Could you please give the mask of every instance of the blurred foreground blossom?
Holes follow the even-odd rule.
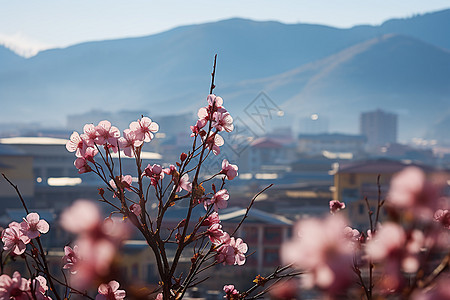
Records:
[[[439,209],[435,212],[434,216],[434,220],[442,224],[443,227],[447,229],[450,229],[450,214],[449,210],[445,209],[446,210]]]
[[[352,269],[352,263],[354,248],[352,241],[347,238],[345,232],[346,220],[342,217],[338,215],[332,215],[323,220],[311,218],[298,222],[293,231],[293,239],[282,246],[281,255],[284,263],[288,264],[292,263],[298,269],[310,271],[304,275],[303,283],[307,289],[316,286],[332,294],[343,292],[354,280],[354,275]]]
[[[402,283],[402,271],[409,273],[413,273],[417,271],[419,267],[419,253],[425,242],[425,238],[422,232],[418,230],[414,230],[408,234],[404,230],[400,225],[390,222],[386,222],[377,232],[376,236],[367,243],[366,250],[367,255],[375,262],[381,263],[383,267],[383,280],[380,284],[381,289],[387,292],[396,291]]]
[[[73,275],[73,284],[79,288],[86,288],[96,278],[100,278],[107,275],[110,269],[110,265],[121,243],[128,235],[128,225],[121,219],[113,219],[109,218],[105,221],[101,220],[99,208],[94,203],[84,200],[79,200],[70,207],[64,211],[61,217],[61,224],[67,231],[78,234],[77,239],[75,242],[77,249],[76,256],[76,260],[71,260],[68,266],[72,270],[76,270],[76,274]],[[66,261],[70,258],[70,253],[66,253],[65,257],[69,254]]]
[[[0,276],[0,299],[9,299],[13,297],[18,300],[30,299],[28,294],[30,290],[28,281],[21,277],[20,273],[15,271],[12,278],[5,274]]]
[[[439,184],[439,180],[433,181],[434,182],[427,180],[425,173],[420,169],[416,167],[407,167],[393,177],[387,197],[387,205],[408,214],[417,219],[427,221],[431,220],[438,206],[441,185]]]

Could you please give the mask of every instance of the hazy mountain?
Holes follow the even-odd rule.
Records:
[[[0,46],[0,68],[4,70],[12,66],[15,66],[21,62],[25,60],[26,59],[16,54],[12,51],[5,47],[1,45]]]
[[[289,103],[283,107],[299,107],[300,112],[340,107],[352,100],[354,108],[346,119],[353,124],[343,126],[344,121],[332,125],[337,129],[355,127],[358,111],[377,107],[389,109],[395,98],[410,98],[409,107],[423,108],[420,103],[432,99],[441,107],[448,99],[448,51],[442,48],[450,49],[450,9],[402,20],[391,20],[379,26],[359,26],[348,29],[339,29],[325,26],[302,24],[288,25],[276,22],[258,22],[240,19],[233,19],[212,23],[180,27],[163,33],[144,37],[84,43],[63,49],[55,49],[44,51],[29,59],[24,59],[0,49],[0,63],[5,67],[0,68],[0,99],[2,106],[0,117],[3,121],[32,120],[46,120],[46,124],[63,123],[67,114],[84,112],[93,109],[111,110],[130,109],[149,111],[151,115],[175,112],[194,111],[203,101],[209,89],[211,67],[214,53],[219,53],[217,72],[217,93],[226,95],[227,107],[238,110],[264,89],[280,103]],[[386,37],[390,33],[400,33],[414,38],[396,36]],[[397,110],[407,103],[399,101]],[[424,108],[432,110],[432,105]]]
[[[400,132],[402,137],[422,136],[434,122],[437,116],[441,116],[450,111],[450,52],[409,37],[396,35],[387,35],[358,44],[331,56],[278,75],[259,80],[245,81],[228,89],[243,92],[234,96],[241,99],[250,98],[259,90],[264,90],[289,116],[304,117],[316,113],[329,119],[332,125],[331,130],[357,133],[360,112],[382,108],[399,114]]]

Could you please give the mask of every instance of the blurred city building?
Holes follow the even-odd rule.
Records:
[[[431,167],[412,163],[385,159],[376,159],[372,160],[357,161],[346,163],[336,164],[332,172],[334,176],[333,199],[338,200],[345,203],[346,207],[344,211],[350,219],[352,226],[361,230],[367,229],[369,224],[366,199],[367,198],[372,211],[376,211],[378,198],[385,199],[388,191],[390,182],[394,174],[399,172],[409,166],[419,167],[427,173],[431,173],[438,170]],[[384,209],[381,216],[385,216]]]
[[[5,174],[9,180],[20,188],[20,192],[27,204],[30,204],[30,202],[33,197],[35,191],[34,187],[33,164],[33,156],[9,145],[0,144],[0,174]],[[20,208],[22,205],[15,189],[2,177],[0,177],[0,217],[5,213],[7,208]]]
[[[356,135],[336,133],[324,133],[322,134],[300,134],[298,137],[297,152],[302,155],[314,156],[323,155],[327,156],[330,158],[338,158],[351,159],[363,153],[366,139],[363,135]]]
[[[319,134],[328,133],[329,129],[329,122],[328,118],[318,114],[312,114],[311,116],[302,118],[299,121],[299,129],[298,133],[303,134]]]
[[[367,137],[367,144],[368,148],[373,148],[383,146],[389,143],[397,143],[397,137],[398,125],[397,118],[398,118],[396,114],[378,109],[374,111],[365,112],[360,115],[360,133]]]

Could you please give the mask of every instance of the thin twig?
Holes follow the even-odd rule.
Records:
[[[238,230],[244,221],[248,216],[248,214],[257,197],[268,189],[274,185],[272,184],[269,185],[255,195],[252,199],[249,205],[246,210],[245,214],[233,232],[230,236],[234,236],[234,235]]]

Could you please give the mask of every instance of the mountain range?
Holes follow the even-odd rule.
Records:
[[[237,117],[262,90],[286,113],[277,124],[296,127],[299,119],[316,113],[329,119],[330,131],[357,133],[359,113],[379,108],[397,113],[399,117],[399,133],[402,140],[424,136],[435,131],[436,124],[445,124],[444,120],[450,117],[450,9],[402,19],[389,20],[378,26],[358,26],[347,29],[307,24],[284,24],[277,22],[259,22],[242,19],[232,19],[211,23],[179,27],[162,33],[144,37],[82,43],[67,48],[42,51],[33,57],[25,59],[0,46],[0,123],[24,121],[38,121],[47,126],[62,126],[67,115],[78,114],[95,109],[114,111],[129,109],[147,111],[153,116],[192,112],[204,104],[209,88],[213,57],[216,52],[218,57],[215,92],[224,98],[226,107]]]

